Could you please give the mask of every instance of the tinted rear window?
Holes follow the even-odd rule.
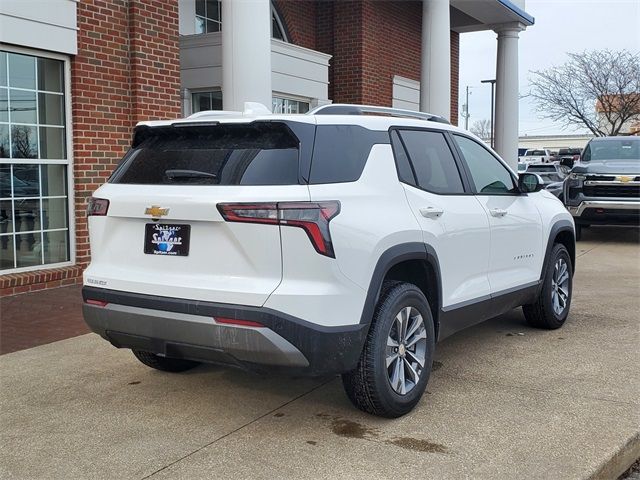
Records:
[[[385,131],[377,131],[369,130],[363,127],[350,125],[321,125],[317,127],[311,169],[310,184],[350,182],[358,180],[363,170],[373,145],[381,143],[389,144],[389,134]]]
[[[136,132],[133,146],[114,173],[110,181],[114,183],[135,184],[184,185],[281,185],[298,183],[298,140],[285,124],[273,122],[265,122],[248,125],[232,125],[161,127],[144,127]]]

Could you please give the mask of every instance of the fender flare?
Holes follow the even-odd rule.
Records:
[[[544,260],[542,266],[540,277],[541,286],[550,261],[550,257],[555,241],[559,234],[566,231],[570,233],[573,239],[574,245],[573,252],[569,252],[571,257],[573,273],[575,270],[575,228],[573,224],[570,220],[562,219],[554,223],[550,230],[546,247]]]
[[[377,261],[368,289],[360,321],[360,325],[367,325],[367,330],[372,321],[374,311],[380,295],[383,281],[385,277],[392,267],[402,262],[409,260],[425,260],[430,264],[434,271],[436,277],[438,305],[431,305],[432,311],[437,312],[438,315],[434,315],[434,319],[436,331],[439,329],[439,313],[441,311],[442,294],[441,277],[439,262],[435,249],[430,245],[418,242],[410,242],[396,245],[384,251]]]

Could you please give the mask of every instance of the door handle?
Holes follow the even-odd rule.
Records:
[[[424,207],[419,209],[421,215],[427,218],[439,218],[444,212],[445,211],[441,208],[433,207]]]
[[[503,217],[507,214],[507,210],[498,208],[492,208],[494,209],[490,209],[490,214],[495,217]]]

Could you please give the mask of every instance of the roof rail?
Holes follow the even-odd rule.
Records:
[[[320,106],[308,112],[308,114],[325,115],[363,115],[371,113],[376,114],[381,114],[389,116],[412,118],[448,124],[451,123],[443,117],[428,113],[402,109],[367,105],[345,104],[329,104]]]

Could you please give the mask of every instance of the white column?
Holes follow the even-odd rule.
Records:
[[[518,44],[519,32],[525,28],[520,24],[509,24],[495,30],[497,34],[497,60],[496,83],[495,116],[495,146],[497,153],[517,172],[519,127],[519,86],[518,63]]]
[[[270,111],[272,100],[271,73],[271,8],[269,0],[222,0],[221,10],[222,26],[223,108],[226,110],[243,111],[244,102],[254,102],[263,103]]]
[[[451,96],[451,73],[449,0],[423,0],[422,34],[421,73],[420,104],[420,111],[435,114],[450,120]]]

